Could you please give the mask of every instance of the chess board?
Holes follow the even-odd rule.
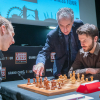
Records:
[[[62,87],[61,85],[62,89],[55,88],[55,90],[50,90],[52,89],[47,90],[44,88],[42,88],[36,87],[36,84],[31,83],[31,85],[27,85],[27,82],[26,84],[22,84],[16,85],[20,88],[21,88],[34,92],[44,95],[49,96],[57,95],[71,92],[76,91],[76,90],[80,85],[81,83],[76,81],[75,84],[72,84],[69,78],[64,84]],[[51,86],[51,81],[50,84]],[[58,88],[58,83],[57,86]]]

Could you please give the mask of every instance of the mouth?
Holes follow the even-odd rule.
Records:
[[[69,34],[68,30],[67,32],[64,32],[64,34],[68,35]]]
[[[9,49],[10,45],[10,43],[8,47]]]
[[[81,48],[86,49],[86,47],[83,47]]]

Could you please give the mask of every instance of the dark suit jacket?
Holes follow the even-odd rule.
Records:
[[[2,80],[2,64],[0,59],[0,84]],[[0,58],[1,60],[4,56],[1,50],[0,51]]]
[[[55,29],[51,31],[47,34],[47,37],[45,45],[39,53],[37,57],[36,64],[41,62],[41,63],[45,64],[46,59],[50,56],[50,52],[54,51],[56,52],[55,59],[53,67],[53,74],[56,75],[61,73],[61,70],[63,66],[66,59],[66,51],[65,40],[64,35],[61,31],[58,25],[56,28],[57,29]],[[83,22],[80,20],[75,20],[72,27],[73,33],[75,40],[75,41],[77,45],[77,53],[78,51],[79,50],[81,46],[80,45],[80,41],[79,43],[77,32],[76,34],[76,29],[82,25],[83,25]]]

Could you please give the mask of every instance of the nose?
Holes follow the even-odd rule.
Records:
[[[12,40],[10,44],[11,45],[15,43],[15,41],[13,37]]]
[[[81,42],[81,46],[84,46],[84,43]]]
[[[15,42],[14,37],[12,40],[12,44],[16,43]]]
[[[67,32],[67,27],[65,27],[64,30],[64,32]]]

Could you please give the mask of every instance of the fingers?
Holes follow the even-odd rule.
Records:
[[[36,75],[39,76],[40,75],[41,77],[44,70],[44,68],[45,67],[41,66],[34,65],[33,68],[33,73],[34,71]]]
[[[40,70],[38,69],[36,73],[37,76],[39,76]]]
[[[36,72],[36,65],[34,65],[33,68],[33,72],[37,73]]]
[[[40,73],[40,75],[41,77],[44,70],[44,68],[41,68]]]
[[[39,72],[38,73],[38,68],[35,64],[33,67],[33,72],[35,72],[36,76]]]
[[[92,68],[87,68],[86,73],[87,74],[97,74],[97,73],[96,69]]]

